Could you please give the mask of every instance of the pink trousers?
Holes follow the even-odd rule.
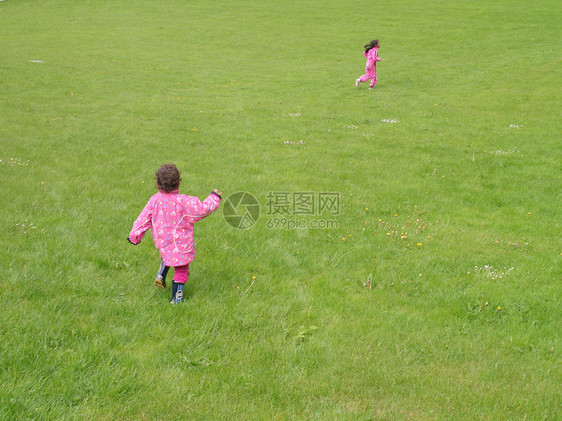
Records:
[[[367,67],[366,69],[366,73],[360,77],[360,82],[365,82],[371,79],[370,86],[370,87],[374,87],[377,83],[376,67]]]
[[[187,282],[189,274],[189,264],[187,265],[174,267],[174,277],[173,281],[181,284],[185,284]]]

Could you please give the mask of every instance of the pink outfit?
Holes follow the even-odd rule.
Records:
[[[140,243],[146,231],[152,227],[152,234],[155,245],[158,249],[165,265],[175,267],[174,279],[176,277],[179,266],[185,266],[194,260],[194,240],[193,236],[194,224],[212,213],[218,208],[221,200],[219,196],[211,193],[202,203],[198,198],[179,193],[177,189],[169,193],[161,191],[151,197],[149,201],[135,222],[129,236],[129,240],[135,244]],[[184,279],[187,280],[187,273]]]
[[[370,87],[374,87],[377,83],[376,66],[376,62],[382,61],[378,56],[378,47],[373,47],[368,52],[364,51],[363,53],[367,60],[366,65],[365,74],[359,78],[360,82],[365,82],[371,78]]]
[[[178,266],[174,267],[174,282],[181,283],[179,284],[184,284],[187,282],[189,274],[189,265],[186,265],[182,266]]]

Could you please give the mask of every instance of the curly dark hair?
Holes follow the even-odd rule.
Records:
[[[376,40],[373,40],[369,43],[364,46],[365,51],[367,52],[371,49],[375,47],[379,44],[379,40],[378,39],[374,39]]]
[[[157,170],[156,174],[156,184],[159,189],[167,193],[172,191],[178,189],[181,181],[180,173],[178,169],[175,164],[164,164]]]

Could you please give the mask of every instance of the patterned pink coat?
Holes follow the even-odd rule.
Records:
[[[366,70],[373,69],[374,67],[376,72],[376,62],[381,61],[381,60],[378,56],[378,47],[373,47],[375,48],[371,48],[368,52],[364,51],[363,52],[364,55],[367,60],[366,65]]]
[[[134,223],[128,238],[134,244],[140,243],[146,231],[152,227],[152,234],[155,245],[160,252],[163,261],[166,266],[185,266],[194,260],[194,240],[193,235],[194,223],[208,216],[218,208],[221,200],[219,196],[212,193],[202,202],[196,197],[179,194],[178,190],[167,193],[160,190],[157,194],[153,195]]]

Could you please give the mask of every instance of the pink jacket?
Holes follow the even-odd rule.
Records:
[[[196,197],[179,194],[178,189],[168,193],[161,191],[153,195],[134,223],[128,238],[134,245],[140,243],[146,231],[152,227],[152,234],[155,245],[160,252],[163,261],[166,266],[185,266],[194,260],[194,240],[193,236],[194,224],[212,213],[218,208],[221,200],[219,196],[212,193],[202,202]]]
[[[369,52],[363,51],[364,56],[368,59],[367,60],[366,67],[369,68],[376,67],[376,62],[382,61],[381,60],[378,56],[378,47],[374,47],[369,50]]]

